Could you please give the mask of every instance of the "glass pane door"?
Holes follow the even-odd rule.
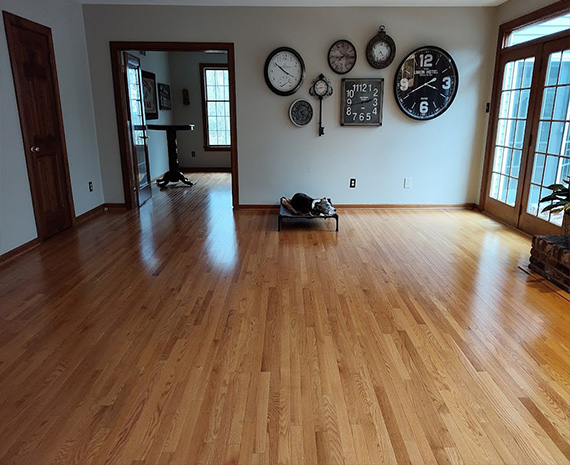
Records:
[[[562,227],[563,217],[563,212],[555,213],[541,211],[548,203],[539,203],[540,199],[552,193],[547,187],[555,183],[559,184],[570,177],[570,48],[545,53],[546,72],[544,76],[540,107],[537,118],[538,122],[536,129],[536,140],[534,145],[532,167],[526,195],[524,212],[521,216],[521,228],[533,233],[548,234],[557,234],[555,227]]]
[[[132,158],[134,182],[136,189],[138,206],[140,206],[150,198],[152,194],[150,179],[146,129],[144,114],[144,106],[142,94],[140,66],[140,61],[132,55],[126,54],[126,60],[127,64],[126,69],[127,91],[130,125]]]
[[[498,218],[516,227],[519,215],[521,202],[521,188],[528,151],[529,132],[531,128],[529,117],[535,99],[532,90],[536,82],[537,59],[539,52],[539,47],[530,47],[526,49],[506,54],[501,58],[501,68],[500,87],[496,92],[495,100],[498,104],[493,113],[494,122],[491,142],[492,158],[488,173],[488,188],[486,194],[485,209]]]
[[[509,62],[505,65],[503,83],[500,100],[499,116],[496,135],[489,196],[493,199],[513,207],[515,206],[517,195],[524,138],[526,129],[532,80],[535,61],[534,57]]]

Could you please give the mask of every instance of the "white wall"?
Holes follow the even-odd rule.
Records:
[[[104,175],[105,197],[108,202],[123,202],[118,143],[114,121],[107,117],[114,109],[111,71],[108,49],[110,40],[180,41],[195,42],[231,42],[235,43],[240,204],[275,204],[281,196],[303,191],[314,196],[328,195],[338,204],[455,204],[477,201],[486,122],[485,103],[489,98],[490,70],[494,57],[494,8],[240,8],[84,5],[84,14]],[[400,61],[414,48],[430,44],[440,46],[449,51],[456,60],[460,75],[459,93],[450,110],[435,120],[421,123],[407,118],[396,106],[393,95],[393,77]],[[329,47],[336,40],[345,36],[357,46],[358,63],[348,77],[385,77],[384,125],[380,128],[340,127],[340,78],[329,69],[326,58]],[[272,94],[264,82],[263,65],[268,54],[278,46],[291,46],[301,53],[307,66],[307,79],[301,90],[289,98]],[[315,109],[319,106],[309,95],[309,83],[322,72],[331,80],[336,93],[323,104],[324,137],[317,136],[317,117],[307,128],[295,128],[288,119],[288,108],[293,100],[303,97],[312,101]],[[394,65],[377,72],[365,61],[365,47],[380,25],[385,24],[398,49]],[[403,177],[413,177],[413,189],[403,189]],[[357,177],[358,189],[348,189],[350,177]]]
[[[200,63],[227,63],[227,54],[217,54],[197,52],[173,52],[169,54],[170,59],[172,86],[172,101],[174,116],[176,124],[195,124],[195,131],[178,132],[178,143],[180,166],[188,168],[229,168],[231,164],[230,152],[218,151],[204,151],[204,143],[201,84],[200,73]],[[182,101],[182,92],[183,88],[189,89],[190,105],[186,106]],[[192,158],[192,151],[196,153]]]
[[[168,169],[168,153],[166,132],[159,130],[150,130],[146,132],[149,137],[148,142],[149,159],[151,179],[153,180],[163,175]],[[131,53],[139,58],[142,70],[154,73],[156,77],[156,83],[171,85],[170,66],[168,53],[164,52],[154,52],[148,51],[145,56],[136,51],[131,51]],[[173,124],[173,110],[162,110],[158,108],[158,119],[154,119],[146,120],[147,124],[161,124],[168,125]],[[158,99],[158,85],[156,90]],[[158,100],[156,106],[159,107]]]
[[[522,16],[554,3],[555,3],[559,0],[510,0],[497,7],[497,21],[499,25]]]
[[[73,0],[60,0],[56,2],[39,0],[0,0],[0,9],[40,23],[52,29],[58,75],[65,132],[76,215],[80,215],[103,203],[103,196],[90,79],[81,6]],[[21,132],[5,33],[3,24],[0,36],[0,255],[37,237]],[[94,192],[88,190],[88,182],[93,180]]]

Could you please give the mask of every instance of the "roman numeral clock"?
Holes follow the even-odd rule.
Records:
[[[401,110],[408,116],[417,120],[429,120],[437,117],[444,113],[450,106],[455,98],[457,93],[459,81],[458,71],[455,63],[449,53],[439,47],[431,46],[426,46],[417,49],[410,53],[399,66],[394,83],[395,98]]]

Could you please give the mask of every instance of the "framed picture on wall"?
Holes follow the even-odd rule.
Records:
[[[145,111],[145,115],[146,119],[158,119],[157,95],[156,90],[156,77],[154,73],[148,72],[143,70],[142,73],[143,98]]]
[[[159,108],[162,110],[171,110],[171,104],[170,85],[158,83]]]

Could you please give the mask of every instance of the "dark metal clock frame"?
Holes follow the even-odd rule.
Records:
[[[376,69],[381,69],[385,68],[390,65],[393,61],[395,57],[396,53],[396,45],[393,39],[386,32],[385,26],[380,26],[377,35],[372,38],[369,42],[367,46],[366,53],[366,57],[369,64]],[[386,42],[390,48],[390,54],[387,59],[379,61],[376,60],[373,54],[373,47],[379,42]]]
[[[341,111],[341,126],[382,126],[383,106],[384,78],[350,79],[344,78],[342,82]]]
[[[278,95],[283,96],[288,96],[293,94],[299,90],[305,80],[306,72],[304,61],[299,53],[295,50],[289,47],[279,47],[271,52],[268,56],[265,63],[264,68],[264,76],[266,83],[271,90]],[[275,55],[284,51],[288,52],[294,55],[298,60],[301,66],[302,70],[302,75],[300,80],[298,84],[292,89],[288,91],[281,91],[275,88],[271,82],[269,78],[268,72],[268,68],[271,60]]]
[[[357,51],[355,46],[349,40],[345,39],[340,39],[333,43],[329,49],[327,57],[328,63],[330,68],[336,73],[342,75],[349,73],[354,67],[356,63],[357,59]],[[336,46],[341,43],[346,43],[351,47],[354,54],[354,60],[350,66],[346,71],[340,71],[336,68],[335,68],[334,64],[331,59],[331,53]]]
[[[456,97],[459,85],[459,76],[457,66],[449,53],[440,47],[434,46],[423,46],[414,50],[402,61],[397,70],[394,81],[394,93],[397,104],[404,114],[411,118],[424,121],[436,118],[448,110]],[[409,85],[409,79],[413,79],[413,84]],[[403,79],[407,79],[408,83],[402,82]],[[421,109],[426,109],[425,113]]]

